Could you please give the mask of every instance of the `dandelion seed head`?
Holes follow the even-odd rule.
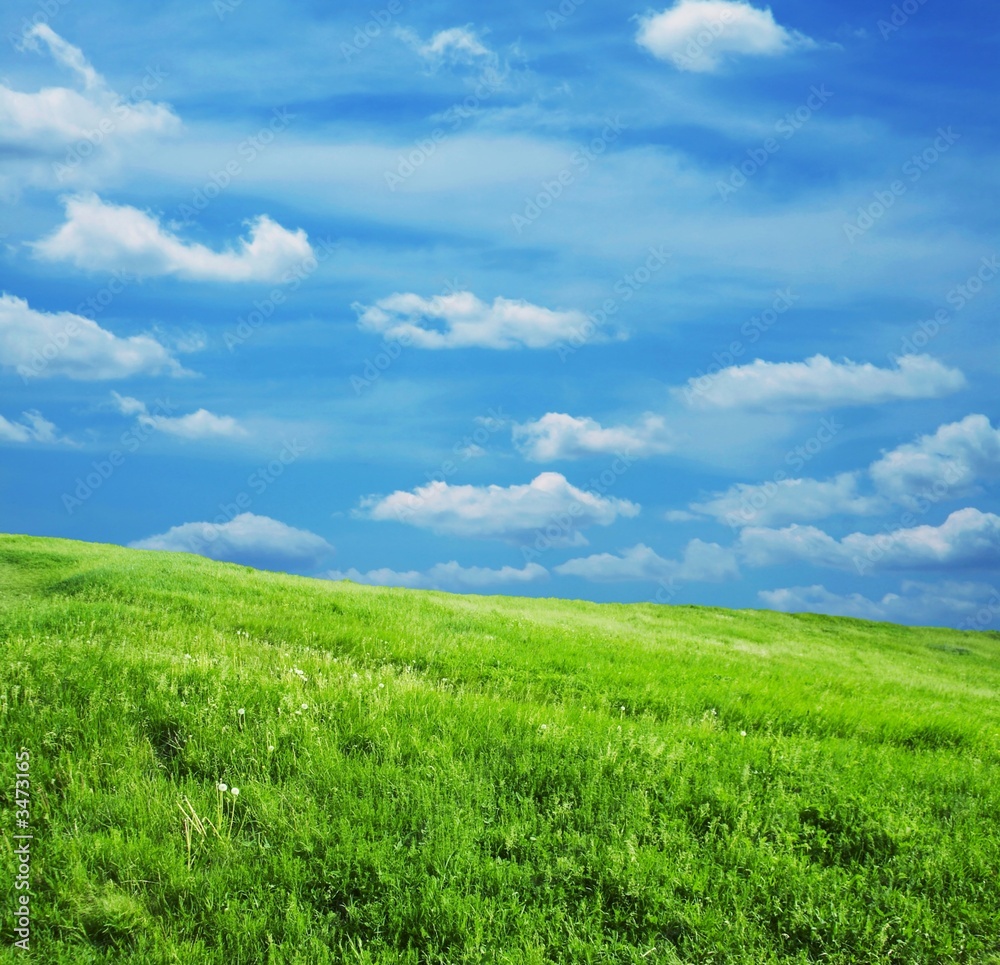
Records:
[[[229,787],[223,782],[218,782],[217,789],[221,792],[225,792]]]

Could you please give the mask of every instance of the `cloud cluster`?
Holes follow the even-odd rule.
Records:
[[[859,593],[837,594],[820,585],[802,586],[760,591],[758,596],[767,607],[786,612],[815,612],[870,620],[922,625],[956,624],[975,619],[980,610],[1000,596],[996,587],[983,583],[955,581],[945,581],[933,584],[916,581],[903,581],[899,593],[888,593],[875,601]]]
[[[143,134],[174,134],[180,129],[180,120],[167,104],[136,98],[126,101],[111,89],[102,76],[92,67],[78,48],[66,42],[46,24],[38,24],[25,33],[24,46],[38,51],[43,43],[55,61],[75,74],[84,92],[64,87],[48,87],[33,93],[17,91],[0,84],[0,141],[28,143],[41,147],[80,141],[101,142],[111,136],[133,136]]]
[[[582,490],[572,485],[560,473],[544,472],[527,484],[504,486],[453,485],[437,480],[412,491],[397,491],[385,497],[372,496],[363,500],[358,514],[373,520],[403,522],[438,533],[456,536],[499,540],[520,544],[531,543],[541,533],[554,531],[550,545],[585,545],[587,541],[581,531],[595,525],[608,526],[619,517],[635,517],[641,508],[629,501]]]
[[[780,479],[758,484],[739,483],[690,505],[691,511],[737,528],[751,525],[770,526],[827,518],[838,515],[872,516],[887,512],[896,506],[919,512],[945,499],[956,499],[978,491],[980,482],[1000,480],[1000,429],[994,429],[985,415],[973,414],[889,451],[863,471],[844,472],[823,481],[811,478]]]
[[[842,514],[866,516],[882,513],[892,505],[888,500],[878,495],[866,495],[859,491],[860,473],[843,472],[828,480],[805,478],[784,479],[763,484],[736,484],[699,502],[692,503],[690,509],[697,513],[737,527],[750,525],[771,526],[802,520],[816,520]]]
[[[183,368],[164,346],[147,334],[121,338],[102,328],[92,320],[69,312],[47,313],[31,309],[26,300],[0,292],[0,366],[14,369],[25,379],[61,376],[79,380],[119,379],[141,374],[179,376],[185,374]]]
[[[994,481],[1000,478],[1000,428],[993,428],[985,414],[972,414],[960,421],[940,426],[934,433],[922,436],[912,443],[903,445],[885,454],[869,467],[869,475],[879,490],[898,504],[912,508],[919,508],[920,500],[944,491],[954,497],[974,492],[979,481]]]
[[[966,385],[964,374],[927,355],[909,355],[900,357],[895,368],[883,369],[869,363],[858,363],[848,360],[836,362],[820,354],[800,362],[771,363],[758,359],[747,365],[724,368],[705,386],[703,378],[692,378],[685,386],[673,392],[690,407],[704,409],[744,408],[786,411],[824,409],[840,406],[876,405],[901,400],[936,398],[958,391]]]
[[[673,446],[664,418],[647,412],[635,424],[605,427],[593,419],[551,412],[537,420],[513,425],[513,443],[527,459],[539,462],[574,459],[601,454],[627,453],[632,456],[645,456],[669,452]]]
[[[271,518],[245,512],[223,523],[193,522],[172,527],[168,531],[129,544],[132,548],[193,553],[217,560],[239,563],[264,569],[300,571],[315,570],[333,551],[333,547],[323,538],[309,531],[295,528]]]
[[[737,545],[741,557],[750,565],[756,567],[800,563],[850,570],[860,573],[877,570],[963,569],[995,567],[1000,559],[1000,516],[973,508],[965,508],[952,513],[940,526],[926,525],[899,528],[878,534],[852,533],[839,540],[813,526],[794,525],[784,528],[748,527],[741,532]]]
[[[789,30],[776,22],[770,8],[758,9],[745,2],[730,0],[678,0],[673,6],[659,13],[650,13],[640,17],[637,43],[658,58],[672,62],[678,69],[696,72],[712,72],[718,70],[730,55],[757,56],[778,56],[796,48],[815,47],[815,42],[798,32]]]
[[[521,568],[506,566],[497,569],[477,566],[465,567],[454,561],[447,563],[437,564],[426,571],[396,571],[386,567],[362,573],[353,568],[346,571],[331,571],[325,575],[332,580],[346,579],[362,584],[457,591],[476,591],[492,587],[528,584],[548,579],[548,570],[536,563],[529,563]]]
[[[701,582],[721,582],[739,577],[738,561],[735,552],[715,543],[707,543],[695,538],[688,544],[680,560],[665,559],[643,543],[621,551],[619,555],[603,553],[570,560],[554,568],[560,575],[575,576],[595,582],[656,582],[677,580]]]
[[[313,252],[304,230],[289,231],[263,214],[249,222],[249,235],[224,251],[215,251],[199,243],[187,242],[162,226],[156,217],[130,206],[106,203],[93,193],[65,198],[66,221],[51,234],[33,245],[36,255],[46,260],[68,262],[87,271],[126,271],[141,276],[174,275],[185,280],[236,282],[279,281],[296,267],[313,258]]]
[[[414,346],[426,349],[450,349],[476,347],[504,350],[519,347],[544,348],[575,337],[588,324],[586,315],[578,311],[555,311],[523,301],[498,297],[489,305],[469,292],[455,292],[426,298],[410,293],[396,293],[369,306],[355,303],[361,328],[394,340],[409,340]]]

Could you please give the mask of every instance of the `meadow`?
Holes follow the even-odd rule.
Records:
[[[454,595],[311,580],[188,556],[42,538],[0,535],[0,818],[3,876],[0,962],[218,965],[348,963],[915,963],[1000,963],[1000,635],[758,611]],[[31,830],[29,950],[15,946],[15,834]],[[30,798],[16,803],[16,760],[27,751]],[[17,830],[16,812],[28,811],[27,829]]]

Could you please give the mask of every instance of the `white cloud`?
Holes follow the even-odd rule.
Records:
[[[816,42],[798,32],[789,30],[777,23],[769,7],[758,9],[748,3],[729,0],[679,0],[673,6],[659,13],[651,13],[641,17],[637,43],[658,58],[671,61],[678,69],[700,72],[712,72],[722,66],[728,55],[777,56],[796,48],[814,47]]]
[[[29,410],[22,413],[21,422],[11,422],[0,414],[0,441],[23,443],[30,442],[53,443],[68,441],[58,436],[55,425],[46,419],[36,410]]]
[[[220,523],[192,522],[173,527],[167,531],[129,544],[132,548],[194,553],[214,559],[240,563],[265,569],[286,570],[313,570],[333,551],[333,547],[323,538],[311,532],[295,528],[268,517],[246,512]]]
[[[169,434],[188,439],[238,438],[248,436],[247,430],[232,416],[218,416],[203,408],[182,416],[172,416],[148,411],[146,404],[137,399],[112,392],[117,407],[123,415],[137,415],[140,423]]]
[[[901,505],[919,509],[925,507],[927,499],[933,502],[946,497],[954,498],[975,491],[977,481],[1000,479],[1000,429],[993,429],[986,415],[972,414],[958,422],[940,426],[935,433],[922,436],[913,443],[903,445],[885,454],[869,468],[869,472],[878,489]]]
[[[497,297],[490,306],[468,291],[424,298],[415,294],[394,294],[368,307],[355,302],[360,328],[378,333],[389,339],[409,340],[417,347],[427,349],[447,349],[473,347],[508,349],[518,347],[543,348],[574,337],[588,325],[587,318],[580,310],[555,311],[523,301]]]
[[[966,507],[953,513],[940,526],[926,525],[898,529],[879,534],[852,533],[839,541],[816,527],[795,525],[782,529],[750,527],[743,530],[736,546],[749,566],[764,566],[799,562],[852,570],[864,574],[873,570],[931,569],[996,567],[1000,558],[1000,516]]]
[[[39,24],[25,34],[25,47],[40,49],[38,40],[43,42],[56,62],[72,71],[80,80],[84,93],[65,87],[48,87],[33,93],[17,91],[0,84],[0,140],[35,144],[41,147],[85,140],[99,146],[115,136],[132,136],[146,133],[171,134],[180,130],[180,121],[168,105],[134,98],[126,102],[108,86],[106,82],[88,62],[81,51],[61,38],[45,24]]]
[[[573,416],[561,413],[548,413],[536,421],[513,425],[513,442],[526,458],[539,462],[581,458],[589,455],[623,453],[633,456],[645,456],[671,451],[672,443],[663,418],[648,412],[635,424],[604,427],[592,418]]]
[[[872,620],[918,625],[963,624],[969,621],[976,622],[978,614],[983,610],[995,617],[1000,613],[1000,594],[996,587],[983,583],[948,581],[932,584],[914,581],[903,581],[899,593],[888,593],[876,601],[856,592],[842,595],[830,591],[821,585],[803,586],[761,591],[758,596],[767,607],[786,612],[814,612]]]
[[[362,573],[353,568],[347,571],[332,571],[325,575],[332,580],[348,579],[360,583],[372,585],[449,590],[461,590],[474,591],[490,587],[510,585],[522,585],[548,579],[548,570],[536,563],[530,563],[519,569],[511,566],[504,566],[498,569],[479,567],[463,567],[455,561],[442,564],[436,564],[427,571],[396,571],[386,568],[378,569]]]
[[[683,387],[673,390],[688,406],[707,409],[740,407],[784,410],[821,409],[839,406],[875,405],[897,400],[935,398],[957,391],[965,386],[965,378],[961,372],[925,355],[901,356],[895,369],[881,369],[869,363],[837,362],[817,354],[803,362],[770,363],[758,359],[750,364],[722,369],[706,386],[703,378],[693,378]]]
[[[740,577],[736,554],[731,550],[714,543],[707,543],[695,538],[687,545],[681,560],[664,559],[649,547],[642,543],[621,551],[619,555],[604,553],[570,560],[554,568],[561,575],[576,576],[595,582],[652,582],[678,580],[705,582],[719,582]]]
[[[415,49],[420,56],[433,66],[446,62],[470,65],[488,61],[496,61],[496,55],[482,41],[470,24],[465,26],[443,29],[433,34],[427,42],[422,42],[417,34],[404,28],[397,28],[396,34],[401,37]]]
[[[130,206],[106,203],[92,193],[65,198],[66,220],[53,234],[32,245],[38,256],[50,261],[67,261],[82,269],[91,271],[124,270],[141,276],[170,275],[197,281],[278,281],[292,268],[312,258],[313,253],[304,230],[289,231],[263,214],[248,222],[250,236],[239,239],[236,246],[217,252],[199,243],[186,242],[162,226],[156,217]]]
[[[820,519],[838,514],[871,515],[883,512],[891,505],[887,500],[876,495],[865,495],[859,492],[860,473],[845,472],[827,480],[819,480],[808,478],[786,479],[754,485],[739,483],[700,502],[692,503],[690,509],[737,528],[750,525],[771,526],[806,519]]]
[[[441,481],[434,481],[411,492],[399,491],[385,497],[372,496],[362,500],[360,514],[374,520],[403,522],[439,533],[465,537],[497,539],[520,544],[530,543],[544,535],[551,545],[587,545],[581,529],[596,525],[609,525],[619,517],[635,517],[641,507],[627,500],[604,496],[572,486],[561,474],[546,471],[527,484],[503,486],[452,485]]]
[[[757,484],[736,484],[690,505],[691,511],[738,528],[751,525],[772,526],[797,521],[816,520],[840,514],[865,516],[887,512],[894,505],[920,512],[945,499],[956,499],[979,491],[979,482],[1000,480],[1000,429],[994,429],[986,416],[974,414],[958,422],[942,425],[935,432],[886,452],[865,471],[843,472],[829,479],[785,479]]]
[[[165,374],[176,376],[187,374],[164,346],[148,335],[119,338],[87,318],[69,312],[47,313],[31,309],[26,300],[2,292],[0,296],[0,365],[16,369],[24,379],[63,376],[80,380],[98,380],[124,378],[140,374]]]

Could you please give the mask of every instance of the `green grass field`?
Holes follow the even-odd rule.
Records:
[[[4,780],[0,793],[5,878],[0,961],[150,963],[678,963],[739,962],[1000,963],[1000,636],[768,612],[469,596],[357,586],[265,573],[194,557],[40,538],[0,536],[0,726]],[[30,753],[30,939],[28,952],[15,947],[15,759],[23,747]]]

